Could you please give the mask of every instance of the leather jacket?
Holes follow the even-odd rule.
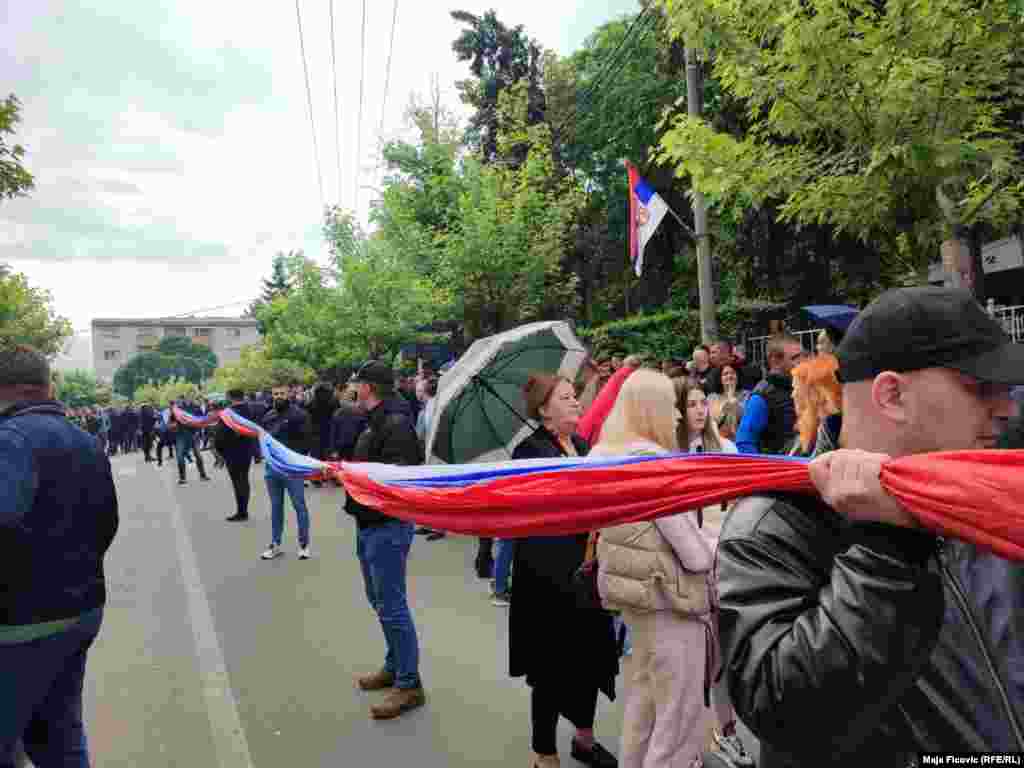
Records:
[[[951,557],[978,556],[968,545],[945,543],[926,532],[876,524],[852,524],[816,498],[780,495],[746,498],[737,504],[723,526],[718,552],[717,571],[721,609],[720,630],[728,686],[737,714],[761,740],[763,768],[783,766],[862,766],[903,768],[916,764],[917,752],[1024,750],[1019,727],[1019,695],[1005,683],[1005,661],[992,641],[993,611],[1006,614],[1004,588],[991,589],[991,599],[979,601],[977,587],[968,592]],[[1013,635],[1008,625],[1001,646]]]

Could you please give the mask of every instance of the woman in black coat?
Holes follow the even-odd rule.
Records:
[[[577,730],[572,746],[572,756],[587,765],[603,768],[617,767],[617,759],[593,739],[593,727],[599,690],[614,701],[619,656],[610,614],[579,605],[571,577],[585,559],[587,534],[567,536],[531,537],[517,540],[513,564],[514,584],[510,609],[510,676],[525,676],[531,691],[532,742],[535,768],[552,768],[559,765],[556,743],[557,724],[560,716],[572,722]],[[571,382],[558,377],[534,374],[524,388],[529,416],[543,425],[517,447],[512,457],[518,459],[584,456],[590,448],[575,432],[580,411]]]

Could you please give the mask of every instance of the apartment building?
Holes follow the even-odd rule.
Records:
[[[208,317],[203,318],[109,319],[96,319],[92,321],[93,366],[98,379],[110,383],[118,368],[139,353],[154,350],[163,338],[177,336],[190,338],[194,343],[207,346],[214,352],[221,364],[238,361],[242,348],[261,342],[258,323],[255,319],[241,318]]]

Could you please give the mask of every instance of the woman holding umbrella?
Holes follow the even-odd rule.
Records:
[[[617,759],[594,739],[593,730],[599,690],[614,701],[618,656],[611,616],[602,610],[581,606],[573,584],[573,574],[584,561],[588,536],[584,535],[533,537],[517,540],[514,558],[515,588],[510,605],[510,675],[516,677],[525,676],[531,692],[533,768],[553,768],[560,765],[556,744],[558,718],[566,717],[577,729],[572,744],[572,756],[584,764],[598,768],[617,767]],[[514,450],[513,459],[548,458],[586,455],[590,446],[575,433],[581,414],[572,383],[565,378],[534,373],[523,387],[528,416],[542,424]]]

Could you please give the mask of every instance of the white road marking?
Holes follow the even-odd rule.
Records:
[[[254,768],[244,730],[239,716],[237,701],[231,687],[223,654],[214,625],[211,608],[201,581],[195,553],[181,508],[169,480],[170,476],[165,474],[163,480],[171,504],[171,519],[175,531],[176,547],[185,588],[189,613],[212,738],[217,754],[217,768]]]

